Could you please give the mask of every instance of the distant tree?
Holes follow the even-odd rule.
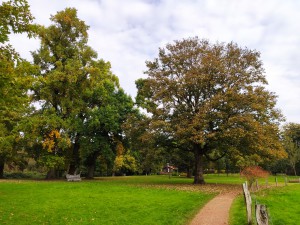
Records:
[[[288,161],[294,172],[295,177],[297,174],[296,169],[296,165],[298,161],[299,163],[300,157],[300,124],[292,123],[287,123],[283,128],[283,132],[282,134],[284,147],[288,155]]]
[[[152,169],[155,162],[154,157],[160,155],[158,154],[155,155],[147,153],[153,149],[153,139],[150,138],[150,134],[148,133],[149,129],[149,120],[146,115],[142,114],[138,111],[135,112],[128,116],[126,120],[122,125],[123,130],[127,140],[127,143],[131,150],[136,154],[136,158],[138,166],[138,172],[143,173],[149,174]]]
[[[4,1],[0,6],[0,112],[0,178],[3,178],[4,164],[9,160],[15,160],[21,157],[16,156],[19,147],[18,143],[21,138],[18,127],[19,122],[21,121],[28,112],[30,100],[28,95],[28,91],[32,82],[31,75],[35,69],[29,63],[20,57],[20,56],[9,43],[9,34],[14,33],[26,33],[31,37],[35,31],[35,27],[32,23],[33,17],[30,12],[28,3],[24,0]]]
[[[93,178],[97,159],[100,155],[105,158],[110,158],[111,154],[117,157],[116,150],[118,143],[122,145],[126,143],[126,136],[123,135],[123,130],[122,125],[126,120],[126,119],[133,109],[133,102],[130,96],[126,95],[123,90],[115,85],[107,79],[105,79],[106,84],[102,87],[100,92],[98,92],[96,86],[93,90],[95,97],[88,100],[90,103],[87,109],[85,120],[82,127],[82,134],[81,141],[84,147],[81,151],[81,155],[88,171],[87,176],[89,178]]]
[[[126,174],[132,174],[136,172],[137,170],[137,163],[135,157],[132,156],[130,150],[126,150],[121,142],[118,142],[116,148],[116,157],[115,159],[113,171],[115,175],[117,174],[121,175]]]
[[[158,58],[146,62],[148,78],[137,80],[138,93],[137,103],[148,110],[152,117],[152,121],[160,128],[159,132],[177,141],[177,145],[194,152],[195,171],[194,184],[204,184],[203,171],[204,157],[210,159],[211,153],[218,158],[228,155],[246,155],[257,154],[263,159],[286,156],[279,139],[278,123],[283,117],[275,107],[276,96],[264,88],[267,84],[262,63],[259,58],[260,54],[256,51],[240,47],[233,43],[223,44],[225,43],[212,44],[205,40],[201,40],[196,37],[181,40],[160,49]]]

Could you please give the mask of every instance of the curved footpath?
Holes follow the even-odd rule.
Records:
[[[191,222],[190,225],[228,225],[229,223],[229,211],[232,203],[235,198],[238,194],[238,192],[228,192],[226,193],[222,193],[217,196],[207,203],[199,212],[196,216]]]

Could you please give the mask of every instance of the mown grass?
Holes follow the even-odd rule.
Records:
[[[240,195],[234,200],[230,210],[230,225],[246,225],[247,223],[246,211],[244,197]]]
[[[209,193],[193,192],[159,188],[144,187],[136,184],[169,183],[187,183],[188,179],[178,178],[170,179],[162,177],[139,177],[103,178],[93,181],[72,182],[58,181],[10,181],[0,182],[0,224],[186,224],[208,200],[212,198],[215,194]]]
[[[268,189],[264,189],[257,192],[251,193],[253,204],[257,203],[267,205],[268,211],[270,218],[270,224],[275,225],[298,225],[300,216],[300,184],[288,184],[288,186],[273,187]],[[243,195],[234,200],[230,213],[230,225],[241,225],[246,224],[246,212],[244,200]]]
[[[194,179],[179,177],[157,176],[142,176],[97,178],[92,181],[73,182],[59,181],[7,180],[0,183],[0,224],[125,224],[187,224],[204,204],[208,202],[216,193],[206,190],[212,187],[230,184],[241,184],[246,180],[238,175],[214,174],[205,175],[205,182],[215,185],[197,191],[186,189],[182,190],[169,187],[189,187]],[[268,178],[268,184],[274,188],[256,192],[252,199],[263,204],[267,204],[273,225],[290,224],[297,224],[297,220],[300,216],[300,185],[290,183],[288,187],[275,187],[275,177]],[[243,196],[239,196],[234,202],[231,210],[230,225],[241,225],[246,224],[246,211]],[[284,177],[277,177],[280,186],[284,186]],[[260,186],[265,183],[265,179],[259,179]]]
[[[245,182],[245,178],[242,177],[238,174],[229,174],[227,177],[227,174],[207,174],[203,177],[205,177],[205,181],[208,183],[219,184],[243,184],[241,183]]]

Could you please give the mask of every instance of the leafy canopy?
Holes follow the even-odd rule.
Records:
[[[20,139],[19,127],[19,123],[28,112],[29,104],[29,100],[28,91],[32,81],[31,76],[36,69],[28,62],[21,58],[19,54],[14,50],[12,46],[8,44],[10,33],[26,33],[31,37],[35,31],[35,27],[32,23],[33,18],[29,10],[29,7],[26,0],[17,0],[4,2],[0,5],[0,112],[1,110],[0,119],[0,178],[3,177],[3,171],[4,163],[17,158],[18,143]]]
[[[167,44],[165,48],[160,48],[158,58],[146,62],[148,79],[141,79],[136,82],[138,89],[137,103],[146,108],[152,115],[152,121],[153,127],[174,141],[177,146],[182,146],[187,150],[195,152],[195,161],[199,161],[204,154],[209,159],[211,154],[221,157],[230,152],[230,155],[246,155],[257,154],[265,158],[284,156],[284,152],[278,138],[278,124],[282,117],[279,111],[275,108],[276,96],[265,88],[267,84],[259,52],[240,47],[234,43],[222,43],[212,44],[208,41],[199,39],[195,37],[177,41],[173,44]],[[202,174],[201,169],[197,172]]]

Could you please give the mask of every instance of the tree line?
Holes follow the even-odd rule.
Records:
[[[195,37],[176,41],[159,50],[158,58],[146,62],[147,69],[145,73],[147,78],[135,81],[138,91],[135,101],[119,85],[118,77],[112,73],[110,62],[98,58],[97,52],[88,45],[88,26],[77,15],[77,9],[67,8],[50,17],[52,23],[47,27],[33,23],[34,18],[30,12],[30,8],[26,0],[11,0],[2,3],[0,7],[0,39],[1,43],[0,62],[0,109],[0,179],[4,174],[4,165],[15,165],[19,168],[27,168],[29,159],[33,161],[39,166],[47,169],[47,178],[55,178],[61,176],[63,171],[73,174],[83,170],[86,178],[94,178],[96,170],[106,171],[106,175],[145,173],[158,172],[166,162],[175,164],[190,175],[194,175],[194,184],[205,183],[203,175],[209,161],[224,168],[230,166],[240,168],[249,164],[268,165],[281,162],[289,163],[296,174],[296,164],[299,160],[299,145],[300,129],[298,124],[287,124],[281,133],[279,126],[283,119],[281,112],[275,107],[277,96],[266,89],[267,83],[259,52],[241,47],[234,43],[219,43],[213,44],[206,40]],[[22,59],[9,43],[10,33],[25,33],[40,40],[40,47],[32,53],[33,63]],[[147,109],[147,114],[141,112],[141,108]]]

